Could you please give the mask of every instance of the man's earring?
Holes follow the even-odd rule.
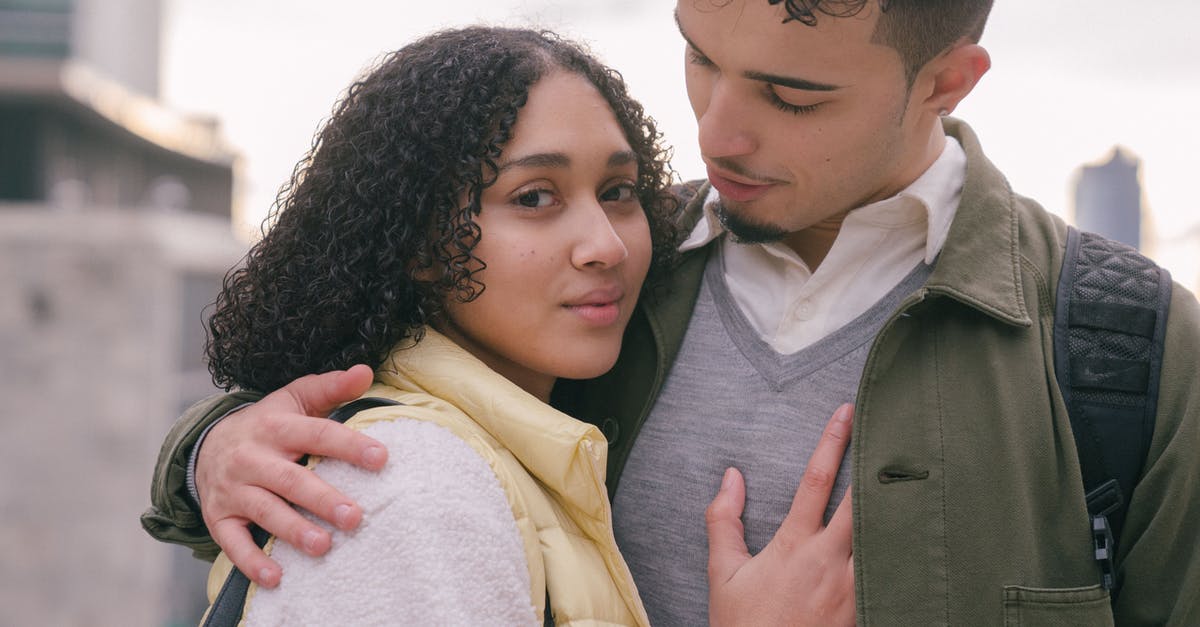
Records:
[[[945,108],[941,108],[937,114],[941,117],[945,117],[949,115],[949,110]]]

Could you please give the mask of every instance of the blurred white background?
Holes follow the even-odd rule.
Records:
[[[476,22],[540,25],[585,41],[609,64],[621,71],[675,148],[674,166],[684,179],[704,176],[682,80],[682,44],[672,20],[672,0],[605,0],[601,2],[538,0],[469,0],[457,2],[407,2],[296,0],[285,4],[263,0],[166,0],[163,82],[167,103],[220,116],[230,141],[246,156],[240,207],[243,222],[256,231],[279,186],[308,146],[313,133],[343,88],[373,59],[433,29]],[[1151,213],[1149,250],[1192,287],[1200,278],[1200,212],[1195,212],[1191,181],[1194,147],[1200,145],[1200,40],[1193,31],[1200,18],[1200,3],[1182,0],[1132,4],[1122,0],[999,0],[982,42],[992,54],[993,68],[956,114],[974,126],[992,160],[1006,173],[1017,192],[1037,199],[1051,211],[1071,217],[1075,172],[1083,164],[1107,160],[1114,145],[1124,146],[1143,161],[1144,203]]]

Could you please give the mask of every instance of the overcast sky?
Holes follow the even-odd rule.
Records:
[[[219,116],[227,139],[243,156],[241,209],[256,226],[342,89],[376,57],[436,28],[480,22],[544,26],[587,42],[606,62],[621,71],[676,149],[675,167],[685,179],[704,175],[695,142],[696,129],[682,83],[682,44],[672,21],[673,0],[466,0],[433,2],[409,0],[294,0],[284,3],[261,0],[165,0],[163,98],[176,109]],[[1146,200],[1159,238],[1158,257],[1186,284],[1200,283],[1200,233],[1185,247],[1182,235],[1200,227],[1193,179],[1200,143],[1200,47],[1200,1],[1156,0],[1137,4],[1122,0],[998,0],[982,43],[990,50],[994,67],[955,114],[972,124],[991,159],[1006,173],[1017,192],[1036,198],[1059,215],[1070,216],[1073,180],[1079,165],[1107,159],[1114,145],[1122,145],[1141,158]]]

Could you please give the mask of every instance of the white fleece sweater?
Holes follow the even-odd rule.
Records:
[[[333,533],[333,548],[325,557],[313,558],[284,543],[276,543],[271,554],[286,573],[277,589],[258,589],[247,609],[246,625],[527,625],[540,622],[532,605],[524,550],[505,494],[490,466],[471,447],[444,428],[418,419],[374,422],[362,430],[389,447],[389,463],[378,475],[337,460],[325,460],[314,471],[360,505],[365,511],[361,527],[348,535],[308,515]]]

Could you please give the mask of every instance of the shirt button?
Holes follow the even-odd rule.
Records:
[[[793,309],[793,317],[798,320],[809,320],[813,315],[813,306],[807,302],[802,302]]]

